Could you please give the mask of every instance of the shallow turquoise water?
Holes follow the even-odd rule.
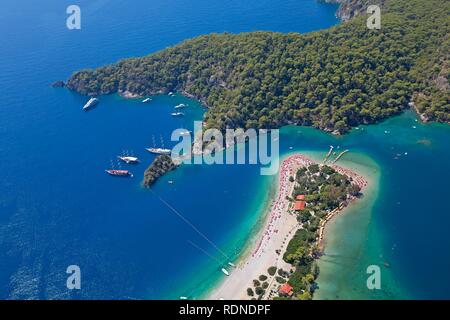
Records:
[[[200,119],[203,111],[197,102],[180,97],[156,97],[152,103],[144,105],[137,101],[126,101],[116,96],[102,97],[99,107],[86,114],[80,110],[86,99],[63,89],[49,88],[52,81],[66,78],[75,70],[111,63],[125,57],[144,55],[194,36],[211,32],[264,30],[305,32],[325,28],[338,22],[333,15],[336,7],[311,0],[275,2],[271,1],[208,1],[204,0],[136,1],[132,4],[118,1],[80,1],[83,19],[81,32],[65,29],[66,3],[55,0],[33,2],[7,0],[2,5],[0,24],[0,86],[2,90],[0,113],[0,221],[0,298],[55,298],[109,298],[114,299],[200,297],[221,278],[220,268],[228,259],[173,213],[149,191],[141,188],[139,178],[152,158],[144,149],[152,144],[152,135],[163,136],[167,144],[172,130],[181,126],[191,128],[193,119]],[[332,144],[351,149],[348,160],[363,154],[380,168],[380,182],[376,199],[361,217],[367,217],[366,230],[346,236],[359,246],[349,251],[335,240],[327,249],[333,259],[340,262],[335,256],[349,257],[345,271],[318,285],[335,289],[323,293],[323,298],[343,298],[364,297],[385,298],[409,296],[417,298],[450,298],[449,218],[448,190],[450,150],[448,125],[417,124],[413,114],[409,113],[378,125],[355,131],[344,137],[334,137],[309,128],[283,127],[280,141],[283,154],[297,150],[323,152]],[[153,190],[184,215],[233,261],[249,240],[256,235],[265,204],[273,191],[273,177],[260,177],[258,166],[185,166],[163,178]],[[112,179],[103,172],[122,150],[131,150],[143,159],[143,164],[130,168],[136,176],[132,179]],[[389,286],[384,292],[366,292],[361,286],[367,264],[390,262],[385,271]],[[67,265],[78,264],[82,271],[82,291],[68,291],[65,286]],[[186,119],[175,119],[169,116],[174,105],[181,102],[190,103]],[[349,213],[341,222],[341,230],[357,225]],[[392,284],[402,290],[391,290]]]
[[[446,229],[450,226],[449,205],[445,200],[450,196],[449,190],[446,184],[450,177],[450,173],[447,167],[450,159],[449,126],[444,124],[421,124],[413,112],[408,111],[401,115],[374,126],[362,126],[343,137],[333,137],[308,128],[285,128],[287,137],[283,139],[283,143],[292,144],[297,143],[297,150],[322,149],[324,155],[328,144],[340,145],[342,149],[351,149],[350,153],[343,158],[344,163],[373,177],[375,182],[373,190],[368,190],[368,195],[349,208],[344,215],[340,216],[331,224],[325,254],[320,263],[322,273],[318,280],[320,289],[316,297],[322,299],[429,299],[450,297],[449,279],[446,271],[450,265],[449,240]],[[369,265],[379,265],[382,271],[382,290],[368,290],[366,286],[367,275],[366,270]],[[314,148],[308,144],[313,139]],[[432,270],[432,276],[424,270]]]

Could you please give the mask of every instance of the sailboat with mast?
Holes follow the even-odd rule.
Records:
[[[118,159],[128,164],[135,164],[139,163],[139,159],[136,157],[129,154],[128,149],[127,151],[122,153],[122,155],[118,156]]]
[[[120,162],[119,165],[119,169],[115,169],[114,163],[113,163],[111,159],[111,169],[108,169],[104,171],[110,175],[120,177],[133,177],[133,175],[130,171],[126,170],[122,170],[120,167]]]
[[[171,155],[171,149],[168,149],[164,148],[164,142],[162,136],[160,137],[161,141],[161,147],[158,147],[158,149],[155,145],[155,140],[154,136],[152,136],[153,142],[153,147],[151,148],[146,148],[147,151],[153,154]]]

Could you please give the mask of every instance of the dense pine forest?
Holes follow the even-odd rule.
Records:
[[[158,179],[166,173],[175,169],[176,169],[177,165],[173,162],[171,157],[167,155],[158,155],[151,164],[146,170],[144,174],[143,186],[148,187],[152,186]]]
[[[198,37],[145,57],[125,59],[117,63],[96,69],[76,72],[67,82],[67,88],[86,95],[96,95],[128,92],[142,96],[177,91],[201,100],[208,108],[205,117],[207,127],[224,128],[245,127],[274,128],[289,124],[306,125],[337,133],[345,133],[352,127],[362,124],[376,123],[413,105],[424,120],[450,122],[449,82],[450,22],[450,0],[383,0],[381,30],[369,30],[366,25],[367,16],[362,14],[327,30],[305,34],[291,33],[257,32],[237,34],[214,34]],[[364,0],[340,0],[342,6],[357,2],[363,6]]]

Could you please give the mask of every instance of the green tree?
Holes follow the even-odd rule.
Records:
[[[274,266],[272,266],[268,268],[268,274],[271,276],[275,275],[276,271],[277,273],[277,268]]]

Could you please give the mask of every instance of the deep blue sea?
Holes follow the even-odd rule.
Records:
[[[90,299],[146,299],[177,298],[182,295],[198,299],[221,277],[220,268],[228,260],[236,259],[250,237],[256,233],[262,210],[272,194],[274,177],[260,177],[258,166],[185,166],[161,179],[151,191],[140,188],[142,173],[154,157],[143,149],[152,146],[152,135],[170,145],[170,134],[174,128],[184,127],[191,130],[193,120],[202,118],[203,109],[197,102],[181,97],[158,96],[147,104],[114,96],[102,97],[99,106],[87,113],[81,110],[86,98],[63,89],[50,88],[52,81],[66,79],[75,71],[115,62],[123,58],[146,55],[198,35],[214,32],[237,32],[261,30],[309,32],[337,24],[335,6],[308,0],[271,1],[267,0],[137,0],[133,1],[77,0],[82,12],[81,30],[67,30],[66,25],[66,8],[72,1],[50,0],[37,1],[5,0],[0,11],[0,232],[0,299]],[[367,155],[379,165],[381,173],[380,191],[373,209],[368,229],[355,255],[364,256],[351,265],[362,267],[372,259],[375,251],[390,261],[392,275],[410,298],[450,298],[450,242],[449,191],[450,131],[446,125],[419,125],[412,114],[408,114],[338,139],[311,129],[285,129],[280,139],[282,151],[303,150],[326,150],[331,142]],[[117,164],[116,157],[125,150],[142,158],[142,163],[135,166],[121,165],[134,173],[131,179],[112,178],[103,171]],[[66,267],[77,264],[81,269],[81,290],[70,291],[66,287]],[[217,247],[213,246],[165,206],[158,195],[181,213]],[[349,281],[342,284],[338,294],[324,298],[346,298],[355,296],[355,284]],[[173,118],[169,114],[179,102],[189,103],[185,118]],[[404,298],[388,294],[360,293],[358,297]],[[396,134],[384,135],[385,126],[396,128]],[[394,160],[395,153],[407,151],[409,156]]]

